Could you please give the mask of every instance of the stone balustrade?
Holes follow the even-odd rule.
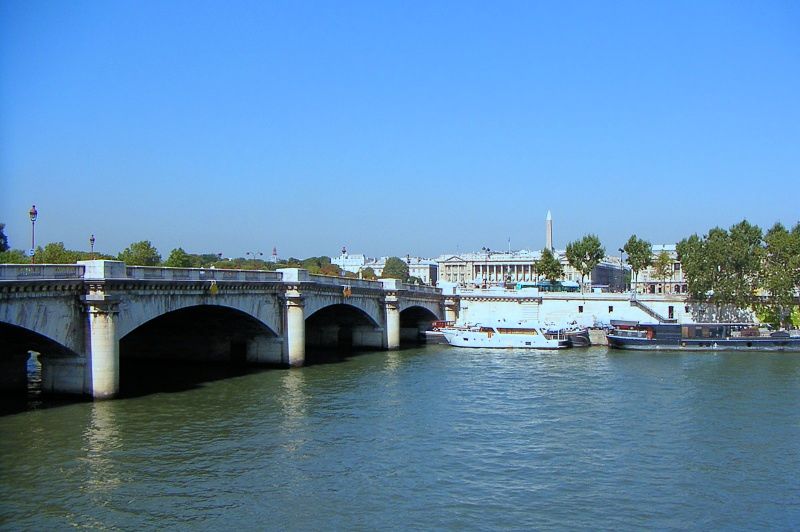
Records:
[[[27,265],[15,264],[0,265],[0,279],[5,281],[26,280],[79,279],[83,278],[85,269],[83,265],[45,264]]]

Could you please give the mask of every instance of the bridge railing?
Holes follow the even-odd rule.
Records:
[[[418,293],[429,294],[441,294],[442,290],[439,288],[431,286],[414,284],[404,283],[404,288],[409,291]]]
[[[327,285],[338,286],[345,286],[370,289],[382,289],[382,284],[378,281],[367,280],[361,279],[353,279],[344,277],[330,276],[314,274],[309,274],[308,277],[310,282]]]
[[[241,281],[270,282],[279,282],[282,277],[279,272],[255,270],[216,269],[194,268],[149,267],[143,266],[127,266],[126,271],[127,277],[131,279],[152,280],[178,280],[195,281],[202,280]]]
[[[33,265],[11,264],[0,265],[0,280],[24,280],[47,279],[79,279],[83,278],[85,269],[83,265],[69,264],[37,264]]]

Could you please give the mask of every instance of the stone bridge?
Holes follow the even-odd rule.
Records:
[[[397,349],[402,341],[415,339],[435,320],[444,318],[444,299],[437,288],[404,284],[394,279],[371,281],[313,275],[302,269],[265,271],[148,267],[130,267],[119,261],[82,261],[75,265],[0,265],[0,391],[25,388],[27,379],[26,366],[30,350],[40,353],[43,391],[52,393],[85,394],[97,398],[111,398],[119,392],[121,358],[193,359],[288,366],[304,365],[307,351],[356,348]]]

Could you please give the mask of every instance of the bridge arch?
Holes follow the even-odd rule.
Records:
[[[117,325],[118,334],[119,338],[123,338],[133,331],[153,320],[173,312],[196,307],[216,307],[233,310],[249,316],[262,324],[274,333],[281,330],[281,312],[278,300],[274,295],[268,295],[264,297],[254,297],[242,294],[230,294],[214,296],[202,295],[174,295],[168,298],[160,294],[129,297],[123,304],[125,312],[120,313],[121,317]]]
[[[187,360],[198,360],[241,363],[252,361],[261,361],[257,355],[257,351],[270,344],[278,357],[272,362],[279,363],[280,341],[278,333],[253,315],[240,309],[223,305],[196,304],[184,306],[159,315],[120,335],[120,358]]]
[[[69,347],[49,337],[26,328],[15,325],[0,322],[0,338],[2,338],[2,346],[0,350],[0,391],[6,392],[23,393],[27,390],[29,380],[28,369],[28,362],[31,356],[30,351],[38,353],[51,360],[56,359],[62,359],[73,364],[80,364],[80,354]],[[47,380],[47,368],[43,363],[43,380]]]
[[[400,311],[400,338],[403,343],[421,342],[424,331],[430,330],[433,322],[439,319],[438,315],[425,306],[417,305],[411,305]]]
[[[357,306],[345,303],[336,303],[318,309],[306,317],[305,323],[306,341],[306,346],[312,353],[316,350],[325,349],[334,349],[340,352],[347,352],[359,348],[382,348],[384,331],[380,323],[372,316],[363,309]]]

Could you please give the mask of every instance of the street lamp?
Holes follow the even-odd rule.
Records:
[[[623,255],[626,251],[622,248],[617,248],[620,253],[620,262],[622,270],[623,288],[624,290],[625,286],[625,276],[624,259]]]
[[[246,258],[247,256],[251,257],[251,260],[257,260],[255,259],[259,256],[263,256],[263,253],[259,251],[260,252],[246,252]]]
[[[96,240],[94,235],[92,234],[89,239],[90,246],[91,252],[91,260],[94,260],[94,245]]]
[[[29,215],[32,225],[32,233],[31,256],[31,263],[35,265],[35,222],[38,216],[38,212],[34,204],[29,211]]]

